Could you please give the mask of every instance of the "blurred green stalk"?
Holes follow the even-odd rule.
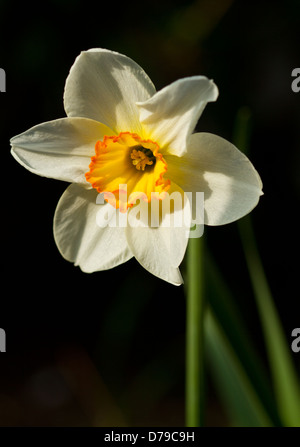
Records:
[[[186,337],[186,427],[198,427],[204,425],[204,328],[204,310],[203,275],[203,243],[202,238],[190,238],[187,253],[187,286]]]
[[[207,352],[212,374],[220,397],[224,404],[230,419],[230,426],[259,427],[268,427],[273,425],[272,420],[265,408],[261,399],[248,375],[248,371],[243,364],[240,359],[211,308],[206,312],[205,323],[206,336],[205,341],[207,344]]]
[[[257,247],[255,236],[250,216],[247,216],[238,222],[238,226],[247,264],[262,328],[271,371],[275,397],[277,402],[278,412],[285,426],[300,426],[300,393],[299,380],[293,362],[290,349],[274,301]],[[234,135],[234,142],[240,150],[247,154],[249,145],[251,125],[251,111],[246,107],[242,107],[238,112],[236,119]]]
[[[249,215],[239,222],[239,228],[242,242],[255,297],[264,335],[272,376],[275,395],[277,401],[278,411],[285,426],[300,427],[300,401],[299,380],[292,360],[291,351],[286,339],[279,315],[275,306],[272,295],[257,248],[254,233]]]

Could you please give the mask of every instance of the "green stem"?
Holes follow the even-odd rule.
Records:
[[[204,304],[203,281],[203,270],[202,259],[203,243],[202,238],[191,238],[189,242],[187,254],[187,293],[186,348],[186,427],[192,427],[203,426],[204,418],[204,363],[203,359],[204,339]]]
[[[294,426],[299,427],[300,421],[300,394],[299,379],[292,360],[291,352],[278,312],[274,303],[272,293],[269,286],[258,250],[250,216],[246,216],[243,220],[239,221],[239,229],[251,280],[264,335],[273,381],[275,395],[278,405],[278,410],[283,422],[287,426]]]

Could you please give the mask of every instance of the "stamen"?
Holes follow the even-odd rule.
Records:
[[[144,171],[146,167],[147,166],[151,166],[155,164],[156,158],[151,150],[143,147],[144,146],[136,146],[134,147],[133,147],[130,155],[132,160],[132,164],[136,167],[137,170],[141,170]]]
[[[156,142],[149,140],[143,140],[136,134],[128,132],[122,132],[116,136],[104,136],[102,140],[97,141],[95,145],[95,155],[91,157],[91,162],[89,166],[89,170],[85,175],[86,179],[91,185],[96,190],[100,193],[104,193],[104,200],[121,211],[133,207],[140,196],[144,199],[146,194],[148,204],[152,198],[152,192],[158,193],[161,198],[161,194],[169,190],[171,184],[170,180],[164,177],[167,171],[167,164],[159,150],[160,148]],[[123,191],[120,190],[120,185],[125,185],[128,187],[126,199],[124,199]],[[124,200],[129,200],[125,204]]]

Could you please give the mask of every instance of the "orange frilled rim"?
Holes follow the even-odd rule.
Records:
[[[163,198],[165,192],[169,189],[171,184],[170,180],[163,178],[167,171],[167,164],[160,151],[159,144],[150,140],[143,140],[137,134],[128,132],[122,132],[116,136],[104,136],[103,141],[97,141],[95,147],[95,155],[91,159],[89,170],[85,175],[87,181],[100,193],[104,193],[104,199],[116,208],[120,208],[120,211],[125,212],[136,203],[137,199],[142,199],[147,202],[151,202],[151,193],[155,193],[156,197]]]

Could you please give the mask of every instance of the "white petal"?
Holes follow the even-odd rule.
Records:
[[[133,222],[132,220],[126,228],[126,236],[130,248],[138,262],[147,270],[154,275],[174,285],[180,285],[183,281],[178,267],[182,261],[187,247],[191,217],[189,203],[186,199],[184,206],[175,207],[174,211],[171,215],[171,222],[167,221],[171,214],[166,213],[163,217],[160,225],[156,227],[145,225],[146,219]],[[130,219],[130,214],[134,212],[134,206],[129,212],[129,221]]]
[[[187,139],[194,129],[199,118],[207,103],[216,100],[218,96],[218,90],[215,84],[210,80],[203,76],[196,76],[178,80],[158,92],[148,100],[137,104],[140,109],[140,119],[144,126],[146,132],[148,132],[151,139],[157,141],[160,146],[169,153],[179,156],[186,152],[186,145]]]
[[[257,172],[247,157],[232,144],[219,136],[207,133],[196,133],[190,137],[187,154],[182,157],[169,156],[167,160],[169,177],[180,185],[185,192],[204,192],[205,206],[205,223],[209,225],[220,225],[232,222],[242,217],[248,213],[257,205],[259,198],[262,194],[262,182]]]
[[[125,237],[124,228],[113,227],[109,219],[113,217],[111,212],[112,206],[107,203],[103,205],[96,204],[98,194],[94,189],[88,190],[83,188],[78,185],[72,184],[66,190],[62,196],[57,206],[54,218],[54,235],[56,243],[63,257],[79,266],[85,272],[89,273],[112,268],[129,260],[132,256]],[[103,225],[104,219],[104,206],[107,211],[107,225]],[[99,225],[99,212],[102,216],[102,229]]]
[[[155,88],[143,69],[131,59],[121,54],[103,49],[94,49],[80,53],[71,69],[65,85],[64,101],[65,109],[68,116],[79,116],[94,119],[107,125],[117,133],[124,131],[129,131],[141,134],[141,126],[139,120],[139,113],[135,103],[139,101],[144,101],[155,93]]]
[[[104,135],[113,135],[113,132],[106,126],[93,120],[82,118],[63,118],[57,120],[46,122],[33,127],[21,134],[11,138],[12,154],[19,163],[30,171],[36,174],[65,181],[87,184],[84,174],[89,168],[90,159],[95,153],[95,144],[97,140],[101,140]]]

